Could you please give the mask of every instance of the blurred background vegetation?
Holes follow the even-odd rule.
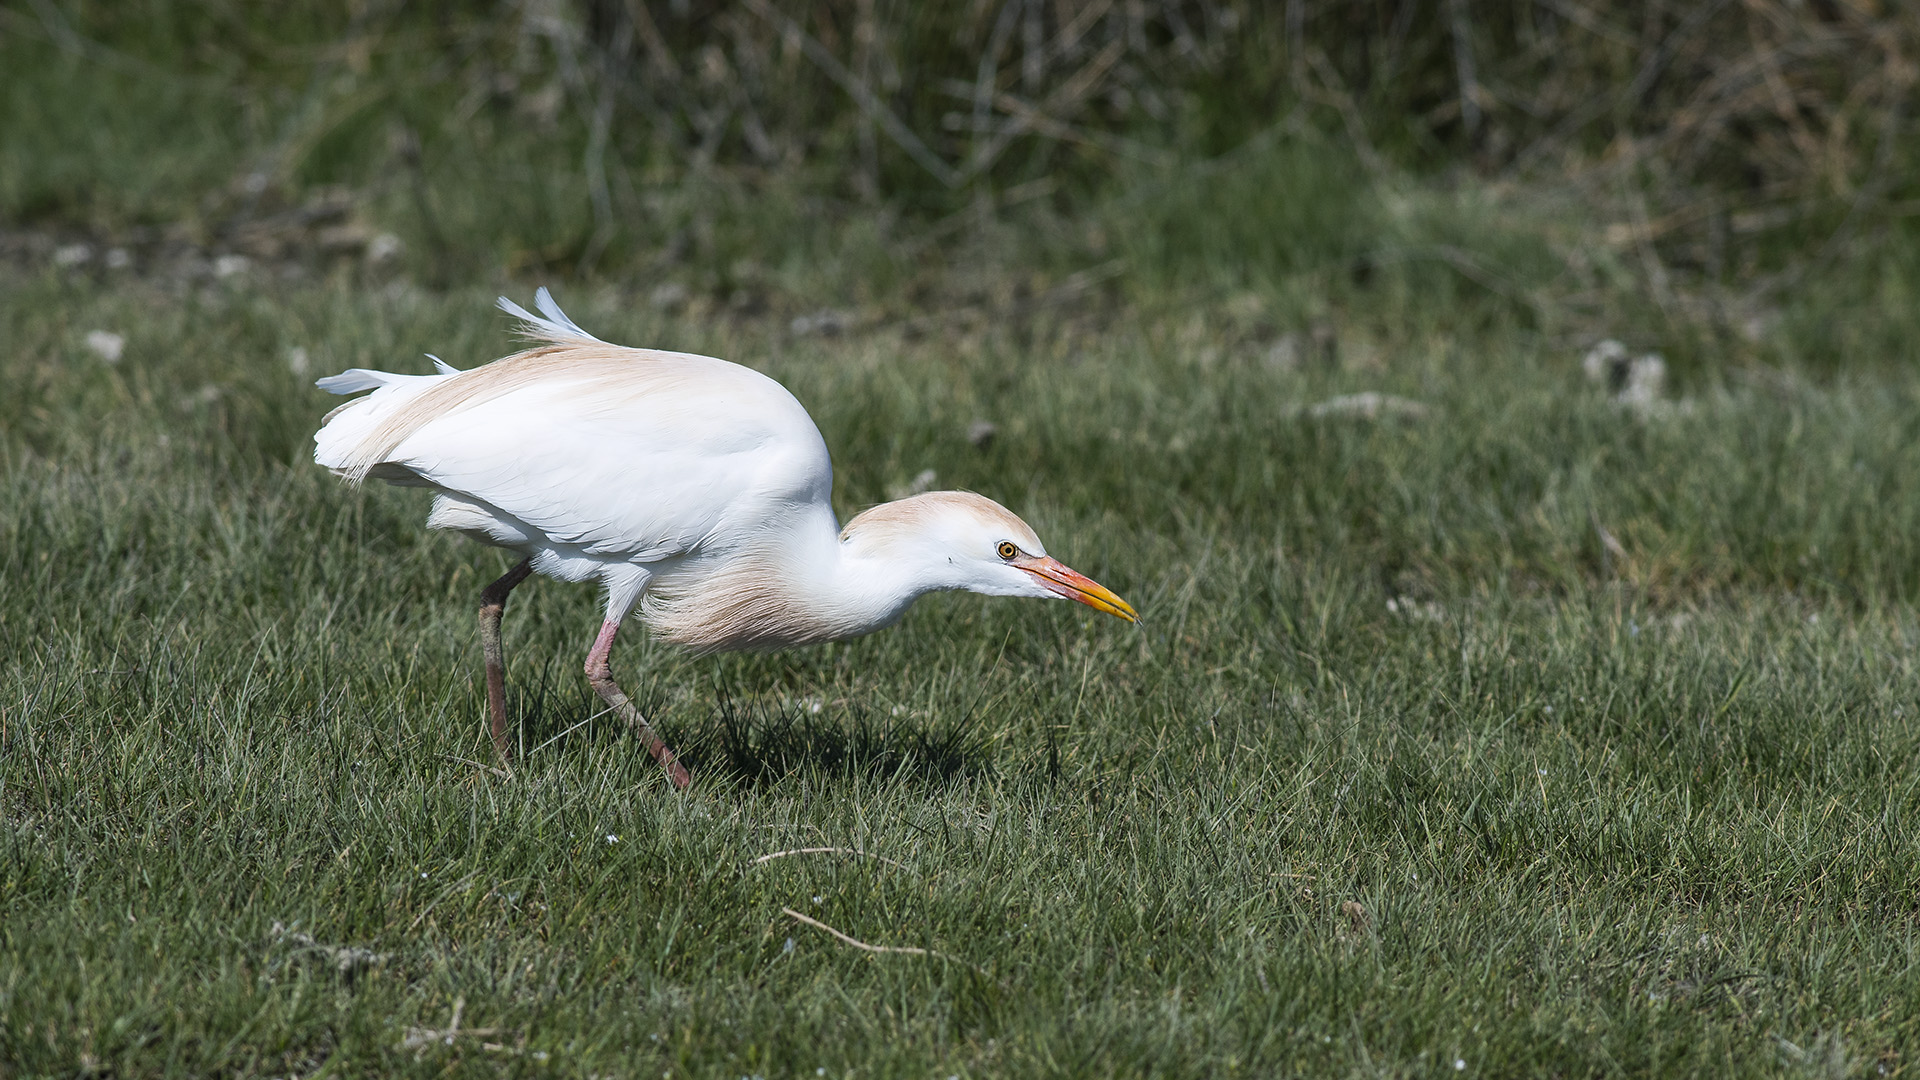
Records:
[[[1920,17],[1870,0],[1636,0],[1372,0],[976,0],[947,4],[749,0],[509,0],[481,3],[14,0],[0,7],[0,247],[10,263],[189,282],[235,271],[401,276],[429,288],[582,278],[614,283],[668,310],[792,319],[797,330],[1046,306],[1091,314],[1116,304],[1218,309],[1223,333],[1252,351],[1328,347],[1358,311],[1391,315],[1406,294],[1435,299],[1454,319],[1525,326],[1575,348],[1607,335],[1663,350],[1684,379],[1706,367],[1786,364],[1819,371],[1912,357],[1920,185],[1909,117]]]

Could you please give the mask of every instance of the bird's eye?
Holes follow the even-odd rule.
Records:
[[[1011,560],[1019,554],[1019,549],[1010,541],[1003,540],[997,546],[997,554],[1004,560]]]

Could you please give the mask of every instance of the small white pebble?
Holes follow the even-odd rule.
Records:
[[[428,874],[425,872],[420,872],[419,876],[423,879],[427,878]]]
[[[823,1067],[816,1068],[816,1076],[824,1076],[827,1070]]]
[[[399,255],[403,249],[404,245],[400,238],[391,233],[382,233],[375,236],[366,247],[366,260],[372,264],[382,264]]]
[[[1606,339],[1599,342],[1584,355],[1582,362],[1583,371],[1589,380],[1596,383],[1605,383],[1614,377],[1614,369],[1618,367],[1624,371],[1629,356],[1627,348],[1623,343],[1615,339]]]
[[[85,341],[88,348],[108,364],[115,364],[122,358],[126,341],[123,335],[105,330],[96,329],[88,332],[85,336]]]
[[[1456,1058],[1453,1065],[1456,1071],[1464,1071],[1466,1064],[1464,1060]]]
[[[213,404],[223,396],[225,389],[217,384],[207,384],[192,393],[177,398],[177,404],[180,409],[190,411],[196,408]]]

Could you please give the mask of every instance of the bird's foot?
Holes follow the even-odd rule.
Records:
[[[589,682],[606,703],[630,726],[653,758],[663,766],[675,790],[684,790],[692,783],[690,774],[630,700],[612,679],[610,672],[604,666],[596,665],[588,668]]]

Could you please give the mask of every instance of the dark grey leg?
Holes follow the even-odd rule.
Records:
[[[503,767],[511,766],[512,748],[507,736],[507,720],[504,696],[505,689],[504,656],[500,630],[502,616],[510,592],[530,574],[530,560],[524,560],[483,590],[479,615],[490,716],[490,730],[496,753]]]

